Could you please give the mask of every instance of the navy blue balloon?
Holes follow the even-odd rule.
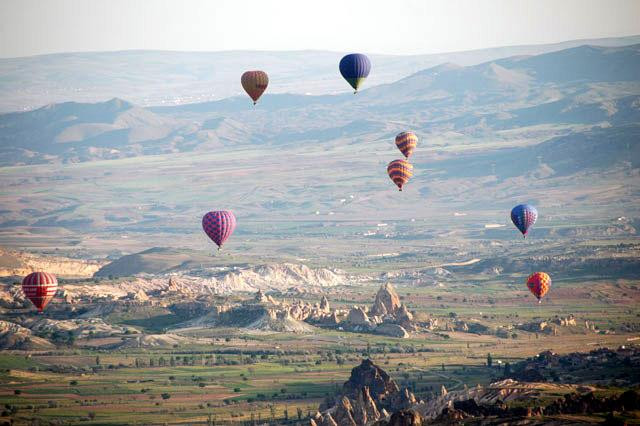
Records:
[[[521,204],[514,207],[511,212],[511,219],[514,224],[520,231],[526,239],[526,237],[529,228],[536,222],[538,215],[537,209],[529,204]]]
[[[364,80],[368,76],[371,69],[371,63],[369,59],[366,55],[356,53],[344,56],[341,60],[339,66],[340,72],[344,79],[355,89],[355,93],[357,93],[358,89]]]

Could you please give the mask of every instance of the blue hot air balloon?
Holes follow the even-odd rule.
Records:
[[[363,54],[354,53],[344,56],[341,60],[339,66],[340,72],[344,79],[355,89],[355,93],[357,93],[359,87],[369,74],[371,67],[371,63],[368,57]]]
[[[526,239],[526,237],[529,228],[536,222],[538,215],[536,208],[528,204],[521,204],[514,207],[511,212],[511,219],[514,224],[520,231]]]

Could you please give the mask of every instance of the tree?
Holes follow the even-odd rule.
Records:
[[[274,404],[270,404],[269,408],[270,410],[271,420],[273,421],[275,420],[276,410],[275,406]]]
[[[441,368],[442,371],[445,371],[445,367],[444,363],[442,363]]]
[[[176,365],[176,361],[174,357],[172,356],[170,359],[170,365],[171,367],[175,367]]]
[[[506,362],[504,366],[504,376],[507,377],[510,375],[511,375],[511,366],[509,362]]]
[[[491,368],[493,364],[493,360],[491,355],[489,352],[487,355],[487,360],[486,362],[488,367]]]
[[[67,333],[67,337],[66,341],[68,346],[73,346],[75,342],[76,338],[72,331],[69,330]]]
[[[95,361],[96,365],[100,365],[100,357],[98,356],[97,355]]]
[[[162,393],[161,396],[163,400],[166,400],[170,398],[172,396],[168,393]]]
[[[302,420],[303,412],[303,410],[299,407],[297,407],[297,416],[298,420]]]

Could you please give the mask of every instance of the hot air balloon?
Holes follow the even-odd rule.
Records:
[[[52,274],[45,272],[33,272],[22,279],[22,289],[25,296],[35,305],[39,312],[43,312],[44,309],[54,296],[58,287],[58,283],[56,277]]]
[[[371,67],[371,63],[366,55],[355,53],[344,56],[339,63],[339,69],[342,76],[354,89],[354,94],[357,93],[359,87],[369,74]]]
[[[225,241],[231,236],[236,226],[236,219],[233,213],[229,211],[211,211],[204,215],[202,221],[202,226],[204,231],[211,240],[218,245],[218,250],[220,250]]]
[[[536,208],[528,204],[521,204],[514,207],[511,212],[511,219],[514,224],[520,231],[523,235],[525,239],[529,228],[536,222],[538,215]]]
[[[402,159],[398,159],[393,161],[388,164],[387,170],[388,174],[391,179],[398,187],[401,192],[403,185],[407,183],[409,179],[413,174],[413,166],[407,161]]]
[[[241,83],[244,89],[254,102],[254,106],[255,105],[268,86],[269,79],[267,74],[263,71],[255,70],[257,71],[248,71],[244,73],[241,78]]]
[[[551,284],[551,277],[547,273],[543,272],[535,272],[529,276],[527,282],[527,286],[531,293],[537,298],[539,303],[541,303],[541,300],[550,288]]]
[[[418,139],[415,133],[407,131],[408,132],[402,132],[397,135],[395,139],[395,143],[398,148],[407,159],[411,156],[414,150],[417,145]]]

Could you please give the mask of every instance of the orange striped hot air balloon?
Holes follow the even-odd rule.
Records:
[[[398,134],[395,139],[395,143],[398,148],[407,159],[411,156],[413,152],[417,145],[418,139],[414,132],[406,131]]]
[[[398,159],[393,161],[388,164],[387,170],[388,174],[391,179],[398,187],[401,192],[403,185],[407,183],[409,179],[413,174],[413,166],[407,161],[402,159]]]
[[[535,295],[540,304],[542,297],[549,291],[551,284],[551,277],[547,273],[543,272],[535,272],[528,277],[527,284],[528,289]]]
[[[42,312],[47,305],[53,298],[57,290],[58,284],[56,277],[52,274],[45,272],[35,272],[26,276],[22,281],[22,289],[25,296],[35,305],[39,312]]]
[[[243,74],[241,78],[241,83],[244,89],[254,102],[254,106],[258,100],[267,88],[269,82],[268,75],[263,71],[257,70],[255,71],[248,71]]]

